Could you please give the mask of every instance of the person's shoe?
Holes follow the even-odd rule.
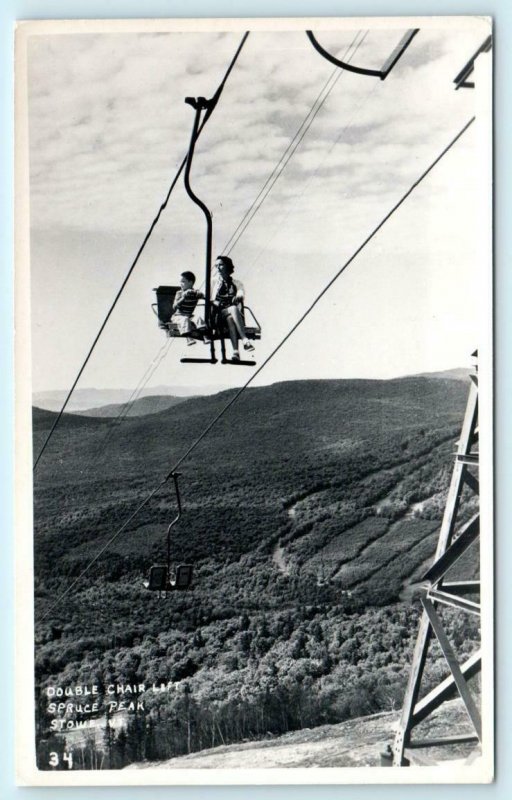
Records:
[[[240,361],[240,356],[238,352],[239,351],[234,351],[232,355],[232,361]]]
[[[195,340],[190,338],[191,339],[187,339],[187,345],[189,346],[194,345],[196,344]]]
[[[250,341],[246,341],[243,346],[245,351],[254,351],[255,348],[254,347]]]

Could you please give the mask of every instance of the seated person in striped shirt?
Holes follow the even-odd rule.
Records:
[[[193,288],[195,281],[195,274],[189,271],[184,271],[180,277],[180,288],[176,294],[173,305],[173,314],[170,320],[177,324],[181,334],[190,334],[197,329],[196,325],[192,318],[192,315],[199,299],[204,299],[204,295]],[[186,336],[187,345],[195,345],[195,339],[188,335]]]

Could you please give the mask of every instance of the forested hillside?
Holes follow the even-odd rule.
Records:
[[[232,391],[188,400],[160,413],[126,419],[119,426],[106,419],[64,415],[38,469],[34,490],[35,518],[36,615],[49,614],[37,628],[38,727],[40,764],[44,768],[49,750],[66,746],[49,731],[57,715],[49,713],[46,687],[97,686],[98,710],[88,716],[74,707],[60,711],[70,748],[77,722],[90,722],[84,765],[93,766],[98,748],[104,751],[103,766],[119,767],[145,759],[163,759],[205,748],[396,708],[401,704],[417,625],[418,607],[402,600],[433,555],[467,393],[464,381],[417,377],[388,381],[298,381],[247,390],[183,464],[181,482],[184,513],[172,537],[173,560],[195,565],[192,589],[160,598],[144,589],[143,580],[151,564],[165,561],[165,535],[176,508],[171,485],[160,490],[62,601],[58,598],[232,397]],[[108,686],[136,686],[140,710],[109,708]],[[476,622],[465,624],[456,616],[448,625],[460,651],[472,652],[477,636]],[[34,409],[34,451],[38,452],[55,414]],[[475,574],[479,565],[471,552],[459,567]],[[431,661],[432,680],[443,670],[441,657]],[[472,512],[467,499],[463,514]]]

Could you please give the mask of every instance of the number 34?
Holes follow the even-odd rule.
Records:
[[[49,759],[49,765],[52,767],[57,767],[59,764],[59,755],[55,752],[51,752]],[[63,761],[68,764],[68,769],[72,769],[73,760],[72,753],[64,752],[62,756]]]

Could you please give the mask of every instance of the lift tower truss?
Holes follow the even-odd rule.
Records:
[[[466,486],[473,495],[479,495],[478,466],[478,378],[476,373],[470,376],[471,382],[463,425],[455,456],[455,461],[434,561],[421,580],[420,597],[423,609],[401,716],[393,747],[393,766],[426,765],[435,763],[428,755],[429,748],[445,746],[449,749],[464,743],[475,743],[475,753],[482,736],[480,710],[469,681],[481,671],[481,650],[475,652],[461,664],[445,630],[442,609],[448,606],[463,614],[480,615],[480,580],[462,579],[460,573],[454,581],[448,573],[479,537],[479,511],[460,524],[458,520],[462,494]],[[470,730],[435,738],[412,738],[413,730],[458,692],[471,723]],[[422,695],[426,667],[433,633],[448,666],[448,676],[428,692]],[[461,572],[467,560],[457,565]]]

